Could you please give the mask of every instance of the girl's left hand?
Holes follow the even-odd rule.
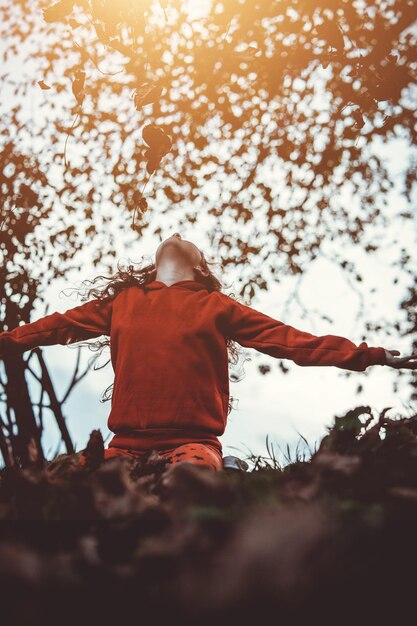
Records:
[[[417,352],[405,357],[397,357],[401,352],[397,350],[385,350],[387,361],[386,365],[388,365],[394,368],[398,369],[402,368],[407,369],[417,369]]]

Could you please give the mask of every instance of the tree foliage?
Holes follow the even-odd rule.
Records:
[[[251,297],[258,288],[267,288],[267,267],[277,277],[281,272],[301,273],[328,240],[361,243],[370,254],[377,244],[366,242],[368,232],[386,224],[393,212],[381,210],[393,183],[382,159],[378,157],[374,142],[400,137],[415,145],[416,125],[411,96],[416,70],[413,2],[311,0],[206,2],[211,11],[194,18],[186,3],[178,1],[81,0],[52,3],[24,2],[3,10],[4,23],[17,41],[6,50],[5,57],[19,50],[37,63],[32,82],[44,88],[43,138],[49,149],[43,158],[62,164],[64,135],[70,130],[66,179],[68,187],[86,188],[84,211],[96,215],[105,196],[110,202],[113,216],[121,212],[127,229],[127,215],[138,209],[137,233],[148,227],[162,233],[172,213],[180,220],[197,224],[210,215],[210,239],[224,264],[248,264],[243,291]],[[142,126],[155,126],[173,140],[168,153],[160,161],[156,151],[150,170]],[[413,160],[404,176],[404,192],[412,186],[416,169]],[[63,118],[65,111],[78,117],[76,126],[67,128]],[[148,185],[147,203],[140,205],[144,185]],[[356,203],[346,207],[346,197]],[[102,180],[97,196],[97,177]],[[29,80],[21,91],[32,87]]]

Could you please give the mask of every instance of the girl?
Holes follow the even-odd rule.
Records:
[[[138,271],[118,272],[103,290],[91,288],[88,293],[95,298],[62,314],[57,312],[25,325],[0,333],[0,354],[23,351],[42,345],[68,344],[104,335],[109,337],[111,360],[115,375],[111,409],[107,425],[114,435],[105,452],[105,458],[117,455],[129,455],[139,458],[154,449],[174,463],[186,461],[202,465],[216,471],[222,469],[222,447],[218,437],[224,433],[229,408],[228,349],[236,356],[234,342],[277,358],[290,359],[300,366],[332,366],[355,371],[364,371],[368,366],[376,364],[413,369],[417,368],[417,354],[397,359],[400,351],[369,346],[363,341],[358,347],[348,339],[333,335],[316,336],[299,330],[241,303],[222,292],[220,282],[210,270],[204,255],[197,246],[175,233],[160,244],[156,251],[155,262]]]

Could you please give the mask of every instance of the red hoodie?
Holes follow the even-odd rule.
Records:
[[[241,303],[220,292],[209,292],[205,286],[194,280],[182,280],[170,286],[155,280],[144,287],[135,286],[124,289],[113,300],[101,301],[95,299],[62,313],[55,312],[34,322],[0,333],[0,354],[22,352],[41,345],[66,344],[106,335],[110,337],[111,359],[115,375],[111,410],[108,419],[108,428],[116,434],[108,445],[138,450],[164,449],[190,442],[208,443],[223,451],[219,438],[225,430],[229,397],[228,356],[226,342],[227,336],[245,347],[252,348],[276,358],[289,359],[301,366],[332,366],[355,371],[363,371],[371,364],[386,364],[385,350],[381,347],[368,347],[364,341],[358,347],[348,339],[334,335],[317,336],[299,330]]]

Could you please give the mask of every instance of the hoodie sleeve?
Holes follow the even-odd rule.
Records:
[[[383,347],[368,347],[367,342],[361,342],[358,346],[348,339],[337,335],[327,335],[317,336],[297,329],[241,303],[224,294],[220,294],[226,311],[225,318],[225,335],[245,347],[253,348],[261,352],[276,358],[289,359],[301,366],[331,366],[354,371],[363,371],[370,365],[379,364],[386,365],[386,355]]]
[[[112,311],[112,300],[103,300],[94,299],[84,304],[68,310],[63,313],[55,312],[36,321],[19,326],[9,331],[0,332],[0,358],[7,354],[17,354],[39,346],[59,344],[64,345],[104,335],[110,335],[110,330]]]

